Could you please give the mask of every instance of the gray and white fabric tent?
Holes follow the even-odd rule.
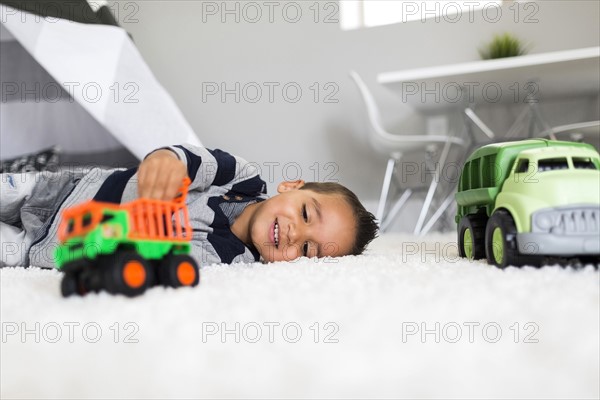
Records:
[[[114,19],[106,7],[94,11],[86,1],[31,1],[13,2],[0,0],[0,80],[2,86],[0,108],[0,159],[6,159],[41,150],[50,146],[59,146],[64,154],[78,155],[84,160],[101,157],[104,165],[116,165],[123,160],[108,160],[107,155],[131,154],[139,159],[155,148],[170,144],[184,142],[200,145],[199,140],[171,97],[155,78],[125,30],[115,24]]]

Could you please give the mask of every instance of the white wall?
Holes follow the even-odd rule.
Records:
[[[595,46],[600,42],[599,1],[538,1],[534,17],[538,23],[524,23],[525,12],[514,22],[514,13],[505,6],[500,21],[493,23],[486,21],[480,12],[473,15],[473,23],[466,15],[457,22],[428,20],[343,32],[337,23],[323,23],[325,1],[321,3],[321,22],[314,23],[313,1],[298,1],[290,6],[301,5],[303,15],[298,23],[289,23],[282,16],[282,9],[288,2],[278,2],[273,14],[274,22],[269,22],[265,2],[256,2],[264,12],[260,23],[249,23],[243,17],[236,24],[234,15],[226,15],[227,23],[222,23],[220,14],[210,15],[202,12],[214,6],[222,8],[222,2],[180,1],[152,1],[135,3],[123,1],[113,5],[123,26],[130,32],[144,57],[157,76],[178,103],[205,146],[224,149],[258,163],[263,167],[263,178],[269,181],[269,192],[274,193],[276,183],[284,179],[283,166],[292,162],[299,163],[305,180],[324,179],[328,172],[335,172],[335,178],[349,187],[371,205],[378,197],[386,160],[371,149],[365,139],[366,119],[358,93],[348,78],[347,71],[354,68],[363,75],[379,100],[387,123],[406,132],[409,128],[400,122],[409,112],[398,96],[374,83],[378,72],[477,60],[477,49],[495,33],[511,31],[531,44],[531,53]],[[233,88],[236,81],[243,85],[254,82],[263,86],[263,99],[253,104],[243,99],[237,104],[232,94],[223,102],[216,95],[203,102],[202,87],[212,82]],[[598,119],[598,99],[584,99],[553,107],[549,121],[556,124],[576,122],[577,118]],[[340,90],[335,96],[339,103],[314,102],[310,87],[315,82],[332,82]],[[303,89],[303,97],[296,103],[286,102],[280,89],[288,82],[295,82]],[[278,82],[281,86],[275,90],[274,103],[269,103],[266,82]],[[287,169],[287,177],[294,178],[296,170],[293,165]],[[279,163],[270,175],[267,163]],[[495,113],[495,124],[507,119]],[[226,6],[233,9],[238,2],[228,1]],[[248,2],[239,2],[240,10]],[[288,16],[294,16],[290,7]],[[321,95],[328,93],[321,88]]]

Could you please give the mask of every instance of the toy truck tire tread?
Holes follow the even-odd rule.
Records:
[[[483,214],[472,214],[462,217],[459,223],[458,228],[459,256],[471,259],[481,259],[486,257],[485,248],[485,233],[487,218],[487,216]]]
[[[78,279],[78,274],[71,272],[66,272],[63,276],[61,283],[61,293],[63,297],[67,297],[75,294],[79,294],[78,288],[79,284]]]
[[[183,286],[194,286],[198,285],[200,278],[199,269],[194,259],[188,255],[178,255],[170,254],[161,261],[157,273],[159,284],[165,286],[177,288]]]
[[[509,266],[514,266],[519,267],[524,265],[539,266],[542,257],[538,256],[523,255],[519,253],[516,239],[517,231],[514,219],[508,211],[504,209],[499,209],[494,212],[488,221],[485,234],[485,247],[488,264],[493,265],[503,269]]]
[[[120,293],[130,297],[136,296],[144,293],[147,288],[153,286],[154,282],[154,269],[150,262],[139,255],[134,251],[117,251],[116,253],[103,259],[100,266],[103,270],[104,276],[104,285],[107,291],[114,294]]]

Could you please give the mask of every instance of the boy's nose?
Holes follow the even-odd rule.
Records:
[[[301,234],[300,230],[296,224],[294,223],[290,223],[288,227],[288,240],[290,244],[293,244],[297,243],[300,239]]]

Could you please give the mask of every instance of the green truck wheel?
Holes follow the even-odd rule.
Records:
[[[479,214],[480,215],[468,215],[463,217],[459,223],[458,230],[459,256],[467,258],[471,260],[475,260],[485,258],[485,231],[487,216]]]

